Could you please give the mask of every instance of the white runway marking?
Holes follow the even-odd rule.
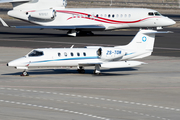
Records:
[[[52,109],[56,111],[58,111],[70,113],[82,115],[95,118],[105,120],[111,120],[108,118],[98,116],[85,113],[78,112],[74,111],[71,111],[63,109],[51,107],[47,106],[35,105],[27,103],[18,102],[12,101],[2,100],[1,98],[0,102],[2,102],[14,104],[26,106],[38,107],[41,108],[48,109],[52,110]]]
[[[127,101],[115,100],[103,98],[93,97],[89,97],[85,96],[85,97],[82,95],[76,95],[72,94],[74,95],[69,94],[59,93],[52,92],[38,91],[33,90],[33,92],[38,93],[51,94],[64,96],[64,95],[73,97],[77,97],[86,99],[90,99],[101,100],[111,102],[118,102],[128,104],[136,105],[141,106],[152,107],[162,109],[168,110],[175,111],[179,112],[180,110],[180,109],[168,107],[154,105],[142,103],[138,103],[130,101]],[[0,88],[0,89],[13,90],[14,90],[13,88],[9,89],[11,88]],[[29,90],[25,90],[23,91],[30,92],[30,90]],[[17,90],[22,91],[22,89],[14,89]]]
[[[160,116],[155,116],[147,114],[145,114],[141,112],[142,113],[130,111],[128,110],[124,110],[123,108],[123,110],[112,108],[105,107],[101,106],[97,106],[92,104],[87,104],[72,102],[60,100],[54,100],[54,98],[53,101],[57,101],[67,103],[73,104],[82,105],[86,106],[99,108],[112,110],[126,112],[126,113],[135,114],[142,116],[152,117],[153,118],[155,117],[159,119],[166,120],[171,120],[171,119],[159,117]],[[28,98],[28,97],[36,99],[51,100],[52,100],[52,99],[44,98],[37,97],[27,96],[21,95],[23,96],[11,94],[7,94],[8,95],[11,96],[15,96]],[[23,105],[33,106],[35,107],[37,106],[41,108],[49,108],[46,106],[40,106],[31,104],[21,103]],[[50,109],[55,109],[55,110],[59,108],[56,108],[50,107]],[[20,102],[16,102],[16,104],[20,104]],[[2,93],[0,93],[0,94],[5,95],[6,95],[6,94]],[[15,103],[13,100],[11,103]],[[1,100],[0,102],[5,102]],[[9,101],[4,101],[7,102],[11,102]],[[63,109],[60,110],[64,111]],[[65,110],[68,111],[70,110]],[[72,113],[74,113],[73,111]]]

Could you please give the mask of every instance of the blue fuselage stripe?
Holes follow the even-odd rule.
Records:
[[[42,63],[47,62],[60,61],[64,61],[69,60],[67,61],[74,60],[81,60],[94,59],[98,59],[100,57],[96,56],[94,57],[82,57],[68,58],[61,59],[47,60],[40,61],[30,62],[33,63]]]

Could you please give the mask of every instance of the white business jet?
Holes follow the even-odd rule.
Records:
[[[15,18],[32,23],[36,24],[41,26],[8,26],[0,17],[0,20],[4,26],[8,27],[23,28],[28,28],[49,29],[66,30],[68,35],[72,36],[76,36],[77,33],[82,34],[93,34],[92,31],[98,31],[111,30],[125,28],[154,28],[161,29],[166,26],[170,26],[176,23],[175,21],[167,17],[163,16],[158,12],[154,10],[150,9],[138,8],[65,8],[67,4],[66,0],[0,0],[0,4],[1,3],[11,2],[13,6],[13,10],[8,11],[8,15]]]
[[[7,66],[14,67],[17,69],[25,69],[21,76],[25,76],[28,75],[27,70],[28,68],[45,67],[75,67],[79,68],[77,69],[79,73],[83,73],[85,72],[84,67],[87,66],[95,66],[94,74],[100,74],[100,67],[105,68],[124,68],[133,67],[144,64],[143,62],[135,61],[132,60],[142,58],[149,56],[150,56],[153,51],[155,36],[156,33],[169,33],[167,32],[158,31],[150,30],[140,30],[134,38],[128,45],[122,46],[109,47],[95,46],[88,46],[84,48],[53,48],[35,49],[23,57],[12,61],[7,64]]]

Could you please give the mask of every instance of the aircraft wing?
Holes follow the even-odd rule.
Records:
[[[31,0],[0,0],[0,3],[5,3],[18,2],[23,2],[26,1],[24,2],[29,1]]]
[[[1,18],[0,19],[0,20],[3,25],[3,26],[7,27],[20,28],[29,28],[33,29],[31,28],[38,29],[51,29],[66,30],[76,30],[91,31],[100,31],[105,30],[105,26],[101,25],[77,25],[63,26],[11,26],[7,25],[5,21]]]
[[[101,62],[82,62],[77,64],[79,64],[79,66],[90,66],[101,65],[103,63]]]
[[[90,31],[94,31],[99,30],[97,31],[101,30],[105,30],[105,27],[101,25],[73,25],[71,26],[12,26],[10,27],[21,28],[28,28],[43,29],[52,29],[67,30],[81,30],[86,31],[86,30]]]

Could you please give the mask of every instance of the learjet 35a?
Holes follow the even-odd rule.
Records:
[[[125,28],[154,28],[161,29],[166,26],[170,26],[176,23],[176,22],[169,18],[161,15],[160,13],[155,10],[142,8],[65,8],[67,4],[66,0],[1,0],[0,3],[4,3],[9,2],[13,4],[13,10],[8,11],[8,15],[15,18],[32,23],[39,25],[37,26],[8,26],[0,17],[0,20],[4,26],[8,27],[23,28],[28,28],[49,29],[66,30],[68,35],[72,36],[76,36],[77,33],[82,34],[93,34],[92,31],[101,31],[118,29]]]
[[[30,68],[52,67],[77,67],[77,69],[79,73],[83,73],[85,72],[84,67],[89,66],[95,66],[94,74],[100,74],[100,67],[105,68],[124,68],[133,67],[144,64],[144,62],[134,61],[134,59],[138,59],[150,56],[153,51],[155,36],[156,33],[170,33],[168,32],[149,30],[140,30],[133,39],[128,45],[111,47],[93,46],[87,46],[84,48],[47,48],[35,49],[23,57],[12,61],[7,64],[7,66],[14,67],[17,69],[23,69],[24,71],[21,76],[25,76],[29,74],[27,74],[27,69]]]

